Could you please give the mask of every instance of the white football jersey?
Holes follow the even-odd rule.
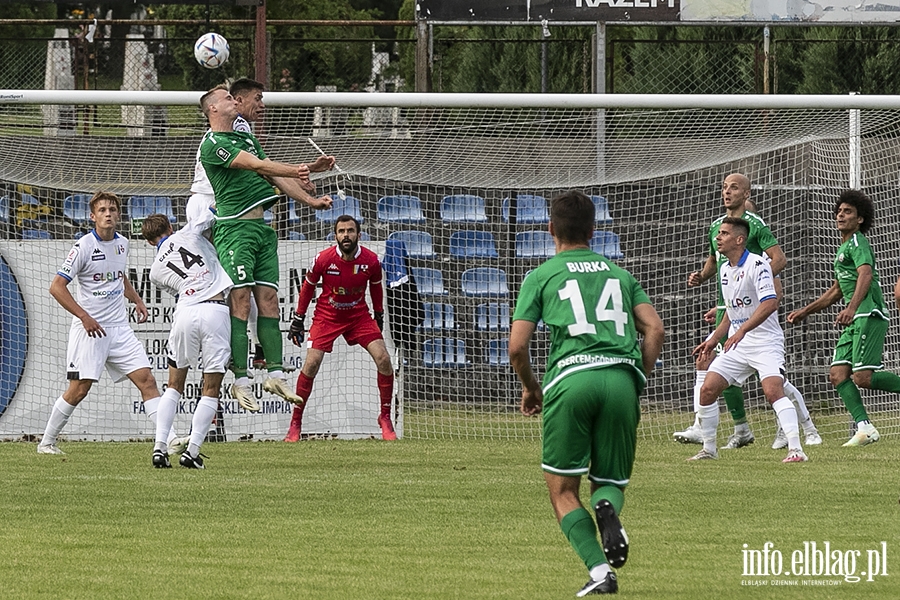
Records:
[[[150,271],[150,280],[159,287],[176,296],[178,307],[196,304],[210,299],[232,287],[232,281],[219,262],[216,252],[211,242],[201,234],[205,231],[198,222],[189,222],[184,228],[161,241],[157,248],[157,253]]]
[[[57,274],[70,281],[76,280],[78,284],[77,294],[72,294],[82,308],[103,327],[128,326],[124,281],[127,276],[127,260],[129,240],[117,234],[109,241],[104,241],[92,230],[77,241],[68,254]],[[81,323],[80,319],[74,318],[74,322]]]
[[[745,250],[737,265],[732,267],[727,259],[721,266],[719,272],[720,283],[726,310],[731,322],[729,336],[734,334],[739,327],[749,319],[763,301],[776,297],[772,272],[767,260],[762,256]],[[784,345],[784,335],[778,320],[777,309],[761,324],[747,333],[741,343],[742,346],[760,346],[767,347],[773,344]]]
[[[206,172],[200,160],[200,146],[198,148],[195,159],[195,171],[190,190],[193,194],[204,194],[212,196],[214,194],[213,189]],[[232,127],[234,131],[239,131],[248,133],[252,133],[250,123],[239,115],[234,121]],[[212,130],[207,130],[206,134],[204,134],[204,140],[209,133]]]

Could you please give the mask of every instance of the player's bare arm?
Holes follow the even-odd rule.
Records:
[[[651,304],[643,303],[635,306],[633,310],[636,330],[644,337],[641,347],[643,371],[647,376],[651,373],[661,353],[665,335],[664,326],[655,308]]]
[[[748,332],[753,330],[761,324],[773,313],[778,310],[779,301],[777,297],[762,301],[747,321],[742,324],[723,344],[723,350],[727,352],[738,345]]]
[[[271,177],[271,181],[284,193],[293,198],[317,210],[327,209],[332,205],[332,199],[330,196],[323,196],[318,198],[311,196],[302,184],[302,180],[284,177]]]
[[[898,279],[896,283],[895,282],[894,295],[895,303],[897,306],[899,310],[900,308],[900,277],[898,277]]]
[[[726,312],[719,324],[711,335],[693,349],[692,354],[701,357],[699,358],[709,357],[715,353],[718,342],[727,335],[730,325],[730,320]]]
[[[229,168],[233,168],[253,171],[265,177],[282,177],[296,179],[309,178],[309,170],[305,164],[298,165],[294,164],[277,162],[267,159],[262,160],[250,153],[242,150],[238,154],[229,165]]]
[[[536,328],[536,324],[532,322],[523,320],[514,320],[511,327],[508,351],[511,364],[523,385],[520,411],[527,416],[531,416],[540,413],[542,409],[543,396],[540,384],[534,374],[530,360],[529,349],[531,339]]]
[[[149,314],[146,306],[141,297],[134,288],[128,278],[124,278],[124,296],[130,301],[135,304],[135,308],[138,318],[138,322],[142,323],[146,321]]]
[[[835,325],[841,327],[845,327],[852,322],[858,308],[868,293],[873,279],[873,270],[871,265],[864,264],[857,267],[857,280],[853,295],[845,308],[840,311],[837,316],[835,321]]]
[[[69,281],[60,275],[56,275],[52,282],[49,290],[52,297],[68,312],[80,320],[89,337],[103,337],[107,334],[102,327],[74,298],[68,288]]]
[[[313,162],[306,165],[310,172],[324,172],[333,169],[336,161],[334,156],[328,155],[320,156]]]
[[[817,299],[803,308],[799,309],[788,314],[787,318],[787,322],[792,324],[799,323],[810,315],[821,311],[837,302],[843,297],[839,286],[836,279],[830,288]]]
[[[706,260],[701,270],[690,273],[688,280],[688,286],[692,287],[697,286],[710,279],[715,275],[717,268],[716,260],[714,255],[709,255]]]

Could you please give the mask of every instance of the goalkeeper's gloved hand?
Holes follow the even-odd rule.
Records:
[[[289,338],[295,346],[301,346],[305,338],[305,321],[306,315],[301,315],[294,312],[289,331]]]
[[[383,331],[384,327],[384,312],[374,312],[374,319],[380,331]]]

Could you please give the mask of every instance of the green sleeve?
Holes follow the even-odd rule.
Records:
[[[522,283],[513,316],[513,320],[523,320],[538,323],[541,319],[542,314],[541,297],[541,287],[538,281],[537,271],[534,271],[526,277]]]
[[[212,166],[229,168],[235,157],[239,154],[240,150],[231,146],[231,144],[214,143],[211,135],[202,142],[200,149],[200,160],[204,167],[208,166]]]

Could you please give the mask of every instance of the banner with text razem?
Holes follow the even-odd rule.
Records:
[[[473,0],[417,0],[418,15],[421,19],[444,21],[599,21],[678,21],[682,0],[509,0],[497,2],[477,2]]]

